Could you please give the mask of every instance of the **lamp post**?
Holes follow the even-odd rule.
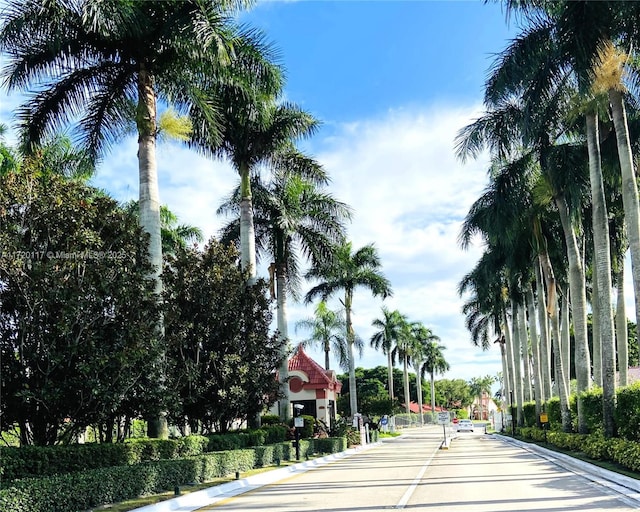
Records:
[[[304,405],[300,404],[294,404],[293,407],[295,412],[294,415],[295,444],[296,450],[296,460],[300,460],[300,430],[304,425],[304,419],[300,416],[303,409],[304,409]]]

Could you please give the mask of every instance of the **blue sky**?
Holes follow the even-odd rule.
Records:
[[[318,134],[302,145],[326,167],[332,178],[331,191],[339,199],[351,205],[356,213],[348,234],[356,248],[374,242],[382,259],[383,269],[394,289],[394,296],[383,302],[360,290],[354,298],[354,323],[359,336],[368,341],[373,332],[370,322],[381,316],[381,305],[405,313],[411,321],[421,321],[440,337],[451,369],[444,377],[470,379],[501,371],[498,348],[485,352],[472,346],[461,311],[462,301],[457,294],[458,281],[474,267],[482,249],[476,246],[463,253],[457,244],[461,221],[486,184],[487,159],[462,164],[456,160],[453,147],[456,133],[481,113],[483,84],[495,54],[501,51],[516,32],[513,23],[508,27],[501,6],[477,1],[265,1],[243,16],[241,20],[264,30],[279,49],[287,72],[286,99],[299,104],[324,123]],[[224,221],[214,214],[219,202],[236,184],[237,176],[226,163],[206,160],[174,143],[163,142],[158,145],[158,167],[161,199],[183,222],[198,226],[210,237]],[[94,182],[120,200],[138,198],[136,144],[133,137],[122,142],[104,159]],[[294,343],[305,336],[292,328],[296,320],[312,315],[313,306],[289,305],[290,334]],[[369,349],[355,364],[366,367],[386,364],[386,357]],[[0,96],[0,121],[11,124],[10,113],[19,98]],[[322,364],[323,358],[319,351],[310,352]]]

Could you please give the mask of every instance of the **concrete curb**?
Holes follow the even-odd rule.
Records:
[[[217,502],[258,488],[310,470],[364,451],[382,444],[381,441],[349,449],[343,452],[299,463],[294,465],[272,470],[227,483],[215,486],[150,505],[134,509],[130,512],[168,512],[172,511],[191,512]]]
[[[562,453],[556,452],[537,445],[534,443],[526,443],[510,437],[494,434],[499,439],[503,442],[515,445],[542,457],[552,463],[580,475],[589,480],[609,488],[633,500],[640,504],[640,480],[635,479],[600,467]]]

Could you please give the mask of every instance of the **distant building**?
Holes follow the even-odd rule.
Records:
[[[484,391],[480,397],[475,397],[474,400],[468,409],[470,419],[481,420],[490,420],[498,409],[490,394]]]

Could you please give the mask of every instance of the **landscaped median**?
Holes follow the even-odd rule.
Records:
[[[273,465],[280,461],[292,460],[296,453],[290,441],[231,450],[217,451],[185,456],[181,446],[189,442],[191,447],[198,445],[206,449],[211,445],[210,441],[195,442],[184,440],[149,440],[132,443],[108,445],[79,445],[75,447],[61,447],[60,453],[67,452],[58,462],[54,462],[56,447],[43,447],[32,451],[31,455],[40,454],[26,462],[20,449],[3,448],[0,457],[4,474],[0,491],[0,510],[16,512],[64,512],[81,511],[105,504],[118,502],[140,496],[155,494],[193,483],[202,483],[255,468]],[[300,455],[303,459],[312,454],[329,454],[344,451],[347,447],[346,437],[300,440]],[[102,467],[95,467],[99,462],[92,456],[101,453],[106,461],[125,459],[132,463]],[[18,475],[37,473],[39,467],[46,476],[14,478]],[[159,457],[171,453],[175,457],[156,460],[141,460],[148,456]],[[75,450],[79,453],[74,458],[68,454]],[[52,474],[52,469],[57,467],[58,474]],[[71,466],[75,471],[64,473]],[[120,455],[108,454],[110,449]],[[131,448],[130,445],[143,445]]]

